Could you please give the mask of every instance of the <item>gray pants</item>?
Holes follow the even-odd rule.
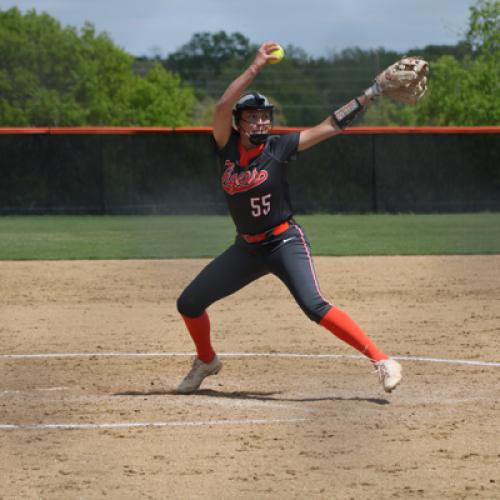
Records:
[[[248,284],[267,274],[271,273],[278,277],[287,287],[305,314],[318,324],[332,306],[325,300],[320,291],[316,276],[308,242],[301,228],[294,222],[287,231],[264,242],[256,244],[248,244],[238,235],[233,245],[207,265],[186,288],[178,299],[177,304],[178,311],[185,316],[194,318],[199,316],[213,303],[236,292]]]

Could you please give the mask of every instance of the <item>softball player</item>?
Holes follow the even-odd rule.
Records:
[[[368,357],[375,366],[384,390],[389,393],[401,382],[401,366],[378,348],[355,322],[346,313],[330,303],[320,291],[307,238],[300,226],[294,220],[290,201],[287,174],[290,162],[296,154],[340,133],[376,96],[393,88],[383,84],[392,78],[379,79],[364,94],[338,110],[317,126],[302,131],[281,136],[270,135],[273,121],[273,106],[263,94],[252,92],[240,96],[273,56],[269,54],[279,46],[273,42],[267,42],[260,47],[252,64],[235,80],[231,83],[217,104],[213,124],[213,136],[218,149],[221,171],[221,183],[230,213],[236,227],[237,235],[234,244],[207,265],[178,297],[177,306],[196,347],[197,355],[190,371],[177,388],[177,393],[188,394],[197,390],[206,376],[218,374],[222,365],[211,344],[209,318],[206,310],[214,302],[230,295],[255,280],[269,273],[278,277],[288,288],[301,308],[308,317]]]

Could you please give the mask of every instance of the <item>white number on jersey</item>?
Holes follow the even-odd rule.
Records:
[[[258,197],[254,197],[250,198],[250,204],[252,208],[251,212],[253,217],[258,217],[269,214],[271,207],[271,193]]]

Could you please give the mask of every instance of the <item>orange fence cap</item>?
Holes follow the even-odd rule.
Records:
[[[9,127],[7,128],[0,128],[0,134],[45,134],[62,135],[66,134],[97,135],[101,134],[106,135],[110,134],[121,135],[148,134],[151,133],[199,133],[212,134],[212,127],[155,127],[51,127],[47,128],[29,127]],[[349,135],[380,134],[500,134],[500,126],[451,127],[402,127],[355,127],[347,128],[343,133]],[[280,134],[298,132],[306,129],[308,127],[274,127],[272,132]]]

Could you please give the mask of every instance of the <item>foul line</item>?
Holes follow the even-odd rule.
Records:
[[[50,358],[109,357],[190,357],[195,356],[195,352],[97,352],[95,353],[89,352],[87,353],[44,353],[22,354],[0,354],[0,359],[46,359]],[[355,359],[369,361],[365,356],[355,355],[329,354],[312,354],[290,353],[218,353],[218,357],[260,357],[283,358],[335,359]],[[437,358],[409,356],[393,356],[393,359],[407,361],[425,362],[451,364],[490,367],[500,367],[500,362],[490,361]]]
[[[151,427],[155,428],[176,427],[191,427],[212,426],[235,425],[261,424],[266,425],[303,422],[309,420],[304,418],[295,418],[293,419],[250,419],[228,420],[191,421],[183,422],[179,421],[165,422],[134,422],[112,423],[106,423],[100,424],[96,423],[80,424],[63,423],[45,424],[0,424],[0,430],[77,430],[100,429],[115,429],[144,428]]]

